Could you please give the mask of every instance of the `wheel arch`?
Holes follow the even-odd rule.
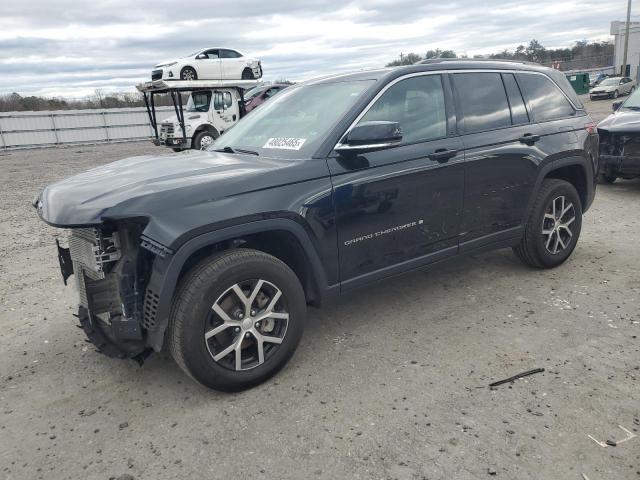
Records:
[[[234,248],[252,248],[272,255],[286,263],[294,272],[302,284],[307,302],[318,305],[330,290],[320,258],[305,228],[294,220],[283,218],[277,218],[250,222],[201,234],[189,240],[171,255],[156,258],[147,289],[151,291],[157,302],[154,328],[150,330],[147,344],[157,352],[162,348],[165,330],[168,324],[169,314],[176,288],[181,278],[188,272],[190,268],[204,258],[216,252]]]
[[[542,167],[538,176],[533,190],[528,203],[527,214],[527,219],[535,200],[536,194],[539,190],[542,183],[545,179],[552,178],[564,180],[572,184],[576,189],[580,198],[583,212],[587,211],[591,204],[595,193],[594,188],[593,173],[590,174],[588,162],[584,157],[573,156],[558,159],[548,163]]]
[[[206,123],[199,125],[194,132],[192,138],[195,138],[196,135],[203,131],[207,131],[213,134],[214,134],[215,138],[216,138],[220,135],[219,131],[211,124],[209,123]]]

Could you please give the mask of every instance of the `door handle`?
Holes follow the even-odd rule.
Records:
[[[524,144],[532,145],[541,139],[540,135],[527,133],[517,139],[522,143],[526,143]]]
[[[440,163],[445,163],[451,158],[455,157],[458,153],[457,150],[453,150],[444,148],[436,150],[432,153],[427,156],[432,160],[436,160]]]

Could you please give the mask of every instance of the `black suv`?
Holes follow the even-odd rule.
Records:
[[[69,248],[57,247],[64,280],[75,272],[80,299],[79,319],[87,335],[103,354],[142,360],[167,345],[178,364],[197,381],[219,390],[240,390],[264,381],[285,365],[296,349],[304,328],[306,306],[390,276],[482,250],[510,247],[527,266],[553,268],[566,260],[577,244],[582,216],[594,199],[599,139],[593,123],[561,72],[525,63],[470,61],[434,61],[413,66],[332,76],[292,86],[235,125],[205,151],[186,154],[130,158],[106,165],[47,186],[34,202],[42,219],[53,226],[70,229]]]

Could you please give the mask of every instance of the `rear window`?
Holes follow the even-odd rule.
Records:
[[[459,98],[464,131],[469,133],[511,126],[511,114],[504,85],[500,73],[461,73],[453,75],[453,82]]]
[[[519,74],[518,81],[522,88],[525,95],[528,99],[535,121],[540,122],[548,121],[567,117],[576,114],[574,109],[560,89],[549,79],[546,76],[537,74]]]

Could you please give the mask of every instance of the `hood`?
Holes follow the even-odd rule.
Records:
[[[605,92],[614,91],[617,87],[618,89],[618,85],[606,86],[604,86],[598,85],[594,87],[592,91],[601,91]]]
[[[171,60],[163,61],[163,62],[156,64],[153,68],[155,69],[165,67],[169,65],[170,64],[174,64],[178,62],[174,59]]]
[[[304,160],[271,159],[255,156],[202,151],[190,151],[170,155],[133,157],[102,166],[47,186],[35,201],[40,217],[47,223],[60,227],[67,227],[99,224],[105,219],[140,217],[152,218],[154,213],[183,208],[285,183],[302,180],[300,165]]]
[[[640,133],[640,111],[625,110],[624,108],[612,114],[607,117],[598,124],[598,130],[602,130],[614,133],[617,132],[623,132]]]

